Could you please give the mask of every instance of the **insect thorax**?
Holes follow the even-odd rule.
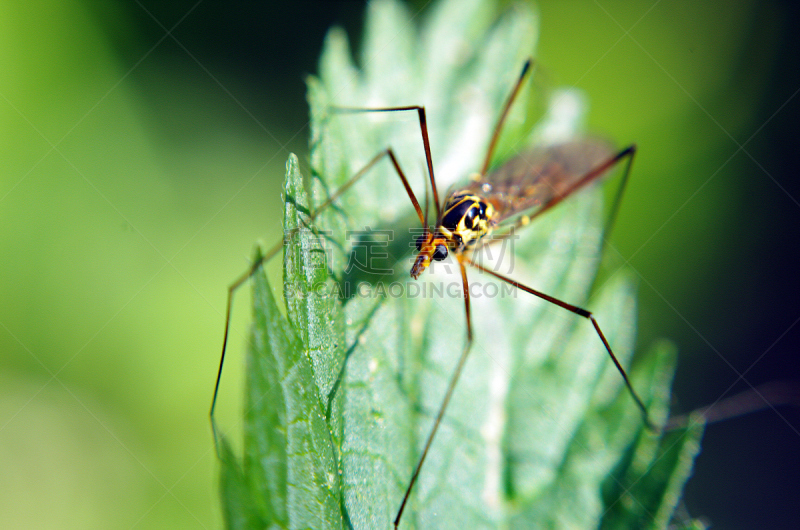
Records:
[[[448,246],[453,249],[465,248],[475,244],[480,238],[488,234],[493,226],[492,219],[495,213],[494,207],[481,197],[467,190],[454,192],[447,200],[438,230],[448,241]]]

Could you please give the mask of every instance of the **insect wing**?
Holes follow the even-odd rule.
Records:
[[[468,186],[469,190],[483,197],[492,204],[497,212],[494,222],[501,223],[517,215],[525,214],[532,218],[553,206],[587,183],[606,173],[607,170],[592,175],[592,171],[610,160],[615,152],[611,144],[599,139],[589,138],[546,146],[537,147],[519,154],[488,174],[485,178],[474,181]]]

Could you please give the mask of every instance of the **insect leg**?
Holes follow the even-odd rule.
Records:
[[[692,411],[686,414],[670,417],[664,428],[667,432],[689,426],[691,422],[715,423],[765,409],[771,409],[777,413],[776,407],[787,405],[796,407],[800,406],[800,386],[794,381],[772,381],[728,397],[721,397],[712,404]]]
[[[495,126],[486,155],[484,162],[481,168],[480,174],[485,175],[487,171],[504,123],[511,106],[517,95],[520,89],[524,79],[533,61],[529,58],[524,65],[516,83],[507,99],[500,116]]]
[[[580,179],[559,195],[552,198],[548,204],[530,216],[522,215],[509,228],[504,228],[505,232],[492,234],[492,238],[482,242],[479,248],[491,245],[504,240],[514,235],[517,229],[527,225],[534,219],[562,201],[582,187],[587,185],[603,175],[622,160],[627,158],[626,167],[608,217],[604,224],[602,241],[605,246],[606,235],[610,233],[613,227],[630,174],[633,160],[637,149],[635,144],[632,144],[587,173]]]
[[[394,522],[395,529],[397,529],[405,507],[439,427],[462,371],[473,341],[468,280],[466,270],[461,257],[458,257],[459,262],[465,303],[465,309],[467,328],[467,335],[465,345],[449,383],[432,428],[429,434],[425,445],[405,493]]]
[[[356,113],[379,112],[394,112],[416,110],[418,115],[425,153],[431,186],[438,219],[441,214],[441,206],[435,181],[426,117],[425,107],[413,105],[411,106],[372,108],[334,107],[331,110],[338,113]],[[408,186],[405,186],[416,208],[419,212],[418,202]]]
[[[244,273],[233,282],[228,288],[225,327],[219,366],[209,413],[216,447],[218,447],[217,430],[214,415],[225,357],[230,327],[234,293],[245,282],[266,262],[276,255],[283,247],[284,242],[296,233],[298,229],[295,229],[285,235],[283,240],[279,241],[272,247]],[[423,219],[423,213],[391,148],[387,148],[376,155],[360,170],[346,182],[313,212],[309,217],[309,222],[313,222],[320,213],[335,201],[384,157],[388,156],[399,176],[421,220]]]
[[[625,370],[618,360],[595,318],[591,312],[573,305],[524,285],[512,279],[488,269],[466,258],[465,259],[473,266],[481,271],[489,274],[517,288],[587,319],[591,322],[615,366],[621,375],[633,399],[640,410],[645,424],[649,430],[656,432],[661,431],[652,422],[649,417],[647,410],[643,402],[635,391]]]
[[[604,250],[607,243],[608,237],[612,230],[616,220],[624,193],[630,176],[632,165],[637,149],[636,145],[632,144],[618,153],[612,160],[614,164],[626,158],[627,160],[624,172],[613,201],[612,206],[607,219],[604,225],[602,237],[602,250]]]

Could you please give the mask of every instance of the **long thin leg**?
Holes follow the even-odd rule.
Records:
[[[720,398],[710,405],[696,409],[688,413],[669,418],[664,430],[669,431],[687,427],[693,421],[709,424],[718,422],[766,409],[771,409],[777,413],[775,407],[787,405],[796,407],[800,406],[800,386],[794,381],[772,381],[725,398]]]
[[[624,158],[629,157],[629,163],[636,151],[636,145],[631,145],[588,172],[580,179],[563,191],[557,196],[555,196],[530,219],[540,216],[544,212],[548,211],[580,189],[602,176]]]
[[[631,171],[632,165],[637,149],[637,145],[633,144],[628,147],[617,154],[614,159],[617,163],[626,157],[627,160],[626,167],[614,198],[611,209],[604,225],[603,231],[602,246],[604,250],[609,236],[615,224],[623,196],[626,189]]]
[[[573,193],[597,179],[605,175],[605,173],[621,161],[627,159],[626,167],[619,187],[614,199],[610,213],[604,225],[603,234],[603,246],[614,224],[629,177],[631,171],[633,159],[636,153],[636,145],[632,144],[590,171],[559,196],[554,198],[543,208],[539,210],[531,217],[523,215],[509,228],[505,232],[498,234],[493,234],[490,239],[485,240],[476,250],[506,239],[514,234],[516,230],[530,223],[532,219],[540,215],[565,199]]]
[[[225,327],[220,362],[209,414],[216,445],[217,439],[217,432],[214,415],[225,357],[229,333],[234,293],[245,282],[266,262],[273,257],[282,249],[285,240],[292,237],[299,229],[294,229],[272,247],[243,274],[234,281],[228,288]],[[329,206],[351,187],[385,156],[389,157],[409,196],[422,223],[423,220],[423,212],[391,148],[387,148],[376,155],[360,170],[354,175],[314,211],[309,217],[309,222],[313,222],[322,211]]]
[[[591,322],[615,366],[621,375],[633,399],[640,410],[646,425],[650,430],[655,431],[660,430],[651,422],[646,408],[643,402],[635,391],[626,372],[618,360],[592,313],[589,311],[565,302],[542,292],[526,286],[508,277],[495,272],[465,258],[473,266],[481,271],[489,274],[517,288],[587,319]]]
[[[423,106],[402,106],[400,107],[370,108],[344,107],[332,107],[333,111],[343,113],[386,112],[416,110],[418,114],[432,190],[437,212],[437,220],[441,214],[441,205],[435,181],[425,110]],[[529,58],[525,63],[516,83],[507,99],[500,116],[495,126],[481,171],[482,175],[486,173],[503,126],[511,106],[516,98],[526,75],[533,61]]]
[[[438,219],[441,214],[441,206],[435,180],[427,125],[427,121],[424,106],[412,106],[393,107],[375,108],[334,107],[333,106],[332,110],[339,113],[357,113],[380,112],[392,112],[417,110],[424,147],[431,186]],[[409,191],[412,200],[416,205],[416,200],[411,192]]]
[[[416,481],[442,420],[464,366],[473,341],[468,280],[464,264],[459,257],[459,262],[464,295],[467,330],[467,337],[463,350],[450,381],[431,430],[429,434],[425,445],[405,493],[394,522],[395,529],[397,529],[402,515]]]
[[[524,79],[531,65],[531,59],[528,59],[524,65],[519,77],[506,101],[500,116],[495,126],[485,158],[484,162],[481,168],[480,174],[485,175],[490,163],[504,123],[511,106],[517,95],[520,89]]]

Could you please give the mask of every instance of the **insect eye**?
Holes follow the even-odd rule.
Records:
[[[448,256],[447,246],[439,244],[441,245],[437,245],[432,256],[433,260],[438,261],[444,260]]]
[[[423,243],[425,242],[425,235],[423,234],[416,238],[416,247],[417,251],[421,251]]]

